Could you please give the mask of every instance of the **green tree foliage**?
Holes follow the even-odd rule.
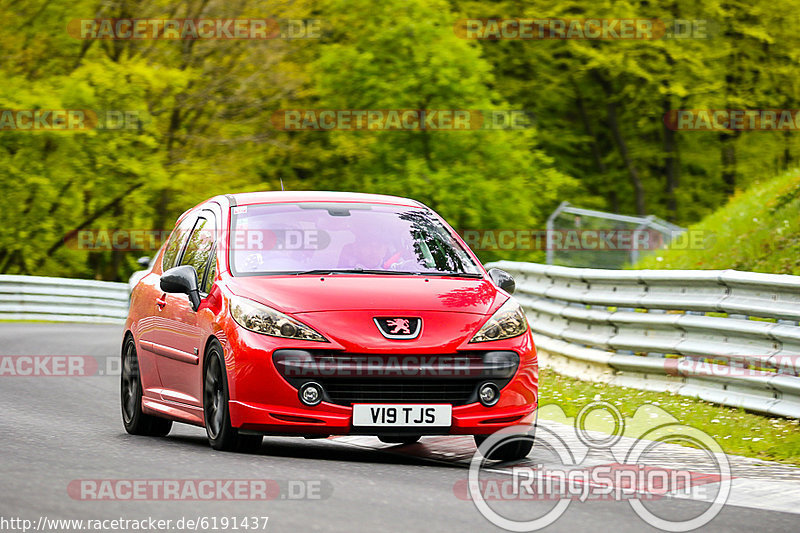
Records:
[[[665,2],[547,0],[482,2],[467,0],[345,0],[257,2],[253,0],[76,0],[0,0],[4,26],[0,33],[0,109],[91,109],[105,119],[107,111],[131,113],[126,127],[67,132],[0,131],[0,217],[5,231],[0,236],[0,272],[123,279],[135,268],[136,252],[82,250],[71,237],[79,230],[170,229],[179,213],[212,195],[228,192],[288,188],[368,191],[414,197],[437,209],[458,229],[537,229],[560,200],[622,212],[650,212],[679,223],[695,222],[758,177],[795,165],[800,149],[796,132],[674,132],[664,126],[663,115],[674,109],[798,108],[798,0],[766,2],[672,0]],[[701,19],[709,21],[710,38],[631,41],[477,41],[460,38],[453,26],[464,17],[516,17]],[[527,110],[535,115],[535,128],[514,130],[440,131],[284,131],[272,125],[273,112],[282,109],[412,109]],[[115,18],[319,18],[321,39],[217,40],[79,40],[67,34],[67,24],[74,19]],[[484,259],[542,260],[541,252],[481,253]]]
[[[410,196],[436,208],[453,226],[461,229],[520,228],[538,227],[563,195],[573,193],[575,182],[555,169],[550,158],[537,148],[533,130],[486,129],[473,131],[333,131],[322,136],[317,131],[303,134],[321,143],[320,159],[313,166],[318,169],[315,182],[325,188],[368,191]],[[494,83],[490,65],[482,58],[477,44],[460,39],[452,31],[452,22],[441,17],[448,7],[444,2],[421,0],[394,0],[375,5],[367,0],[338,0],[330,3],[328,15],[334,34],[322,44],[318,59],[313,64],[314,106],[323,109],[378,109],[471,110],[484,111],[509,109],[509,104],[490,88]],[[358,24],[365,13],[370,13],[371,24]]]
[[[598,198],[597,206],[617,212],[655,214],[681,224],[693,222],[722,204],[730,194],[759,178],[790,167],[800,151],[800,140],[796,132],[755,131],[713,132],[672,131],[664,125],[663,115],[676,109],[797,109],[799,95],[796,74],[799,13],[797,0],[781,0],[777,2],[671,0],[666,2],[603,0],[593,2],[550,0],[484,2],[452,0],[460,17],[599,19],[657,19],[674,29],[675,21],[699,21],[705,33],[685,31],[686,22],[677,22],[680,37],[646,40],[480,40],[486,56],[494,64],[498,90],[507,99],[535,112],[539,127],[541,147],[554,158],[560,171],[579,177],[587,191]]]

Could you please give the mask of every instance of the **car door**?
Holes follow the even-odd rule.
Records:
[[[201,351],[204,347],[206,335],[200,316],[192,307],[187,294],[171,294],[163,293],[160,314],[169,333],[165,340],[164,345],[160,347],[157,362],[163,388],[161,392],[163,399],[202,407],[202,370],[199,364]],[[213,212],[205,210],[199,213],[183,251],[177,264],[193,266],[197,273],[201,297],[205,296],[206,288],[204,283],[216,240],[216,218]]]
[[[158,373],[158,361],[166,351],[172,335],[172,328],[169,321],[164,318],[165,293],[160,289],[160,274],[176,265],[180,258],[197,218],[197,216],[187,216],[178,223],[165,243],[163,252],[160,257],[160,263],[155,265],[151,272],[142,279],[136,288],[137,294],[135,304],[140,311],[142,316],[137,325],[137,334],[139,346],[139,359],[143,374],[143,395],[147,397],[160,398],[164,386]]]

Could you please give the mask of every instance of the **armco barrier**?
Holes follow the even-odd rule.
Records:
[[[35,320],[102,323],[124,323],[128,308],[128,286],[124,283],[32,276],[0,275],[0,320]]]
[[[800,418],[800,276],[776,275],[735,271],[623,270],[604,270],[501,261],[486,266],[501,268],[514,276],[517,284],[515,296],[526,310],[532,328],[542,364],[567,375],[647,390],[670,391],[718,403],[770,414]]]
[[[486,266],[501,268],[514,275],[517,283],[517,298],[527,311],[542,364],[572,376],[648,390],[668,391],[764,413],[800,418],[800,276],[775,275],[733,271],[635,271],[586,269],[501,261]],[[128,286],[124,283],[28,276],[0,275],[0,320],[32,320],[123,323],[128,312]]]

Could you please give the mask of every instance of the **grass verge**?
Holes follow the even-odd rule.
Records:
[[[747,191],[740,191],[730,199],[728,204],[689,228],[689,235],[704,236],[702,245],[686,246],[690,241],[677,240],[679,248],[684,246],[689,249],[676,249],[658,250],[648,254],[632,268],[641,269],[733,269],[749,271],[800,275],[800,171],[796,169],[753,185]]]
[[[556,373],[548,369],[540,369],[540,408],[552,403],[558,405],[568,417],[574,417],[584,405],[595,400],[607,401],[618,408],[623,417],[632,417],[639,407],[648,404],[657,406],[671,415],[681,423],[695,427],[713,437],[726,453],[785,463],[800,466],[800,420],[763,416],[739,409],[713,404],[696,399],[669,393],[658,393],[577,380]]]

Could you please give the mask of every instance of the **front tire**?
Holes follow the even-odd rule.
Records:
[[[213,340],[209,346],[205,364],[203,401],[205,424],[209,443],[213,449],[224,451],[236,451],[250,453],[258,450],[263,440],[260,435],[243,435],[235,428],[231,426],[230,420],[228,384],[223,355],[221,346]]]
[[[409,445],[417,443],[422,436],[416,435],[411,435],[409,436],[378,436],[378,438],[382,443],[392,444]]]
[[[123,344],[122,358],[121,387],[121,406],[123,423],[126,430],[129,434],[151,436],[165,436],[170,432],[173,421],[142,413],[142,388],[135,342],[132,336],[127,336]]]
[[[533,446],[533,437],[526,437],[522,438],[518,437],[505,443],[501,442],[495,445],[490,451],[486,459],[500,461],[515,461],[523,459],[529,454]],[[477,447],[480,447],[485,442],[488,437],[487,435],[474,435],[474,439]]]

